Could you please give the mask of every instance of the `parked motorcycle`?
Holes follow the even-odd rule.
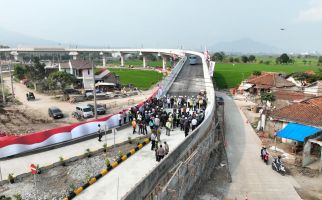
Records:
[[[278,158],[274,158],[272,164],[272,169],[277,172],[284,176],[286,173],[286,172],[285,168],[283,164],[280,160],[280,155]]]

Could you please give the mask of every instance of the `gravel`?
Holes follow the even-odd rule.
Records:
[[[0,187],[0,195],[12,196],[15,194],[20,194],[24,200],[54,200],[63,199],[69,192],[85,183],[93,176],[97,175],[101,170],[105,168],[105,159],[108,158],[112,163],[114,150],[110,149],[107,153],[102,152],[97,155],[89,157],[84,158],[67,164],[67,166],[59,166],[55,167],[36,176],[36,186],[35,184],[34,177],[30,175],[31,176],[26,177],[22,182],[18,182],[13,184],[6,184]],[[120,146],[117,150],[120,150],[125,153],[129,151],[132,148],[136,146],[136,143],[130,144],[127,143]],[[143,142],[142,138],[139,142]]]

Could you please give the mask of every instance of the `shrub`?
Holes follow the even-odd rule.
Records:
[[[22,198],[21,194],[17,193],[13,195],[14,199],[17,200],[22,200]]]
[[[107,144],[105,144],[107,143],[103,144],[103,149],[104,147],[103,151],[106,152],[107,152]]]
[[[253,73],[252,74],[256,76],[262,75],[261,74],[261,72],[259,71],[253,71]]]
[[[91,157],[91,151],[88,147],[88,149],[86,149],[86,151],[84,155],[87,157]]]
[[[64,158],[61,156],[60,155],[59,160],[62,166],[65,166],[66,164]]]
[[[110,161],[107,157],[105,160],[106,167],[107,166],[111,165],[110,164]]]
[[[8,178],[8,179],[11,184],[14,183],[15,179],[14,175],[12,174],[14,173],[9,173]]]
[[[120,158],[124,155],[122,151],[120,149],[118,152],[118,155]]]

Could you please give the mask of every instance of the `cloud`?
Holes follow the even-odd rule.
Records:
[[[310,6],[308,9],[300,11],[300,12],[297,18],[296,19],[297,22],[322,22],[322,1],[320,0],[310,1]]]

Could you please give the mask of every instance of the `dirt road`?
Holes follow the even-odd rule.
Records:
[[[93,103],[93,101],[87,101],[74,104],[67,102],[63,102],[53,99],[53,96],[50,96],[38,93],[29,89],[25,85],[18,83],[14,82],[13,86],[14,88],[15,97],[24,105],[23,108],[32,112],[37,113],[37,115],[41,115],[45,118],[49,118],[48,115],[48,107],[55,106],[61,109],[65,115],[65,118],[54,121],[64,123],[70,123],[77,122],[76,119],[72,118],[71,115],[77,105],[82,105],[90,103]],[[145,100],[152,92],[151,90],[144,91],[138,95],[130,97],[117,99],[101,100],[96,101],[101,104],[111,105],[111,109],[108,109],[108,113],[112,113],[117,112],[123,108],[127,108],[134,105],[139,102]],[[36,99],[35,101],[27,101],[26,97],[26,93],[30,91],[34,92]],[[4,78],[6,88],[7,86],[11,92],[10,78]]]
[[[254,199],[269,200],[273,199],[294,200],[301,199],[292,185],[296,185],[296,181],[290,176],[282,176],[271,169],[271,165],[265,165],[259,157],[261,145],[261,142],[241,111],[237,106],[238,101],[234,101],[231,97],[219,92],[215,93],[225,99],[225,128],[227,145],[226,149],[232,178],[232,182],[228,187],[226,191],[225,199],[245,199],[247,193],[249,199]]]

